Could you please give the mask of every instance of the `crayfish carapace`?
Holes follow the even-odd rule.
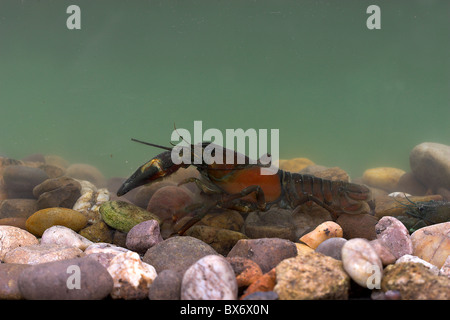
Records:
[[[363,185],[342,181],[335,181],[323,179],[311,175],[287,172],[280,169],[274,175],[261,175],[261,168],[263,164],[259,161],[255,164],[251,163],[249,158],[234,151],[234,160],[243,156],[245,160],[243,164],[231,163],[226,163],[225,154],[231,150],[223,148],[224,161],[220,163],[215,162],[208,164],[204,162],[196,164],[194,160],[187,164],[181,163],[176,165],[172,160],[171,154],[174,148],[164,147],[132,139],[134,141],[161,148],[166,150],[138,168],[123,184],[117,192],[117,196],[122,196],[134,188],[157,181],[172,174],[181,168],[186,168],[191,165],[195,166],[201,175],[201,179],[195,178],[185,179],[182,183],[194,182],[204,194],[207,194],[210,200],[208,204],[203,205],[189,222],[180,229],[179,234],[183,234],[187,229],[197,222],[213,207],[230,208],[243,212],[258,210],[264,211],[277,204],[280,208],[288,208],[293,209],[307,202],[314,202],[329,211],[334,220],[342,213],[357,214],[370,211],[368,203],[371,199],[371,192],[369,188]],[[203,152],[211,143],[203,142],[199,152]],[[190,145],[192,158],[202,156],[194,152],[194,146]]]

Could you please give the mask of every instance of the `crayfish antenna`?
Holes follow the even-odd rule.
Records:
[[[172,149],[172,148],[159,145],[147,142],[146,142],[132,138],[131,139],[132,141],[147,145],[155,147],[166,150],[171,151]]]

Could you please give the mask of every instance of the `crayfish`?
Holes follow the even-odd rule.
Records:
[[[189,228],[197,222],[213,207],[230,208],[243,212],[248,212],[257,210],[264,211],[277,204],[280,208],[294,209],[298,206],[308,202],[314,202],[328,211],[335,220],[342,213],[356,214],[370,211],[369,204],[371,197],[371,190],[366,186],[344,181],[335,181],[323,179],[307,174],[292,173],[278,169],[276,173],[271,175],[261,175],[261,168],[266,166],[259,161],[255,164],[247,157],[233,150],[235,163],[225,163],[225,152],[223,152],[224,161],[220,163],[216,162],[208,164],[204,161],[196,164],[194,160],[187,164],[174,164],[171,155],[173,148],[161,146],[133,139],[135,141],[166,150],[139,167],[122,185],[117,192],[117,196],[122,196],[134,188],[157,181],[172,174],[181,168],[186,168],[191,165],[195,166],[202,178],[188,178],[179,184],[194,182],[204,194],[209,195],[211,199],[210,204],[201,206],[193,218],[184,225],[178,233],[182,234]],[[194,153],[194,145],[190,145],[190,150],[182,150],[191,152],[192,160],[202,155]],[[203,142],[200,149],[202,153],[211,143]],[[237,164],[237,158],[243,156],[244,164]],[[224,151],[230,152],[230,150],[223,148]]]
[[[412,233],[417,230],[423,227],[431,225],[445,222],[450,221],[450,202],[444,201],[438,201],[434,200],[426,201],[419,201],[415,202],[405,196],[406,200],[410,203],[405,203],[398,201],[402,206],[406,208],[405,214],[397,217],[408,229],[410,233]]]

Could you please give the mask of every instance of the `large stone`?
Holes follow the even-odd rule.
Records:
[[[161,219],[156,215],[137,206],[127,202],[121,201],[106,201],[101,205],[99,210],[102,218],[110,227],[125,233],[129,232],[134,226],[144,221],[149,220],[155,220],[159,223],[161,223]]]
[[[10,264],[2,263],[0,266],[0,300],[16,300],[23,299],[22,293],[20,291],[18,284],[18,280],[21,273],[27,268],[31,267],[30,265],[22,264]]]
[[[25,299],[34,300],[91,300],[102,299],[109,295],[113,287],[113,280],[107,270],[101,264],[94,260],[89,258],[77,258],[67,260],[45,263],[33,266],[24,270],[21,274],[18,281],[20,290]]]
[[[38,211],[37,201],[34,199],[6,199],[0,202],[0,219],[5,218],[27,218],[33,214],[34,212]]]
[[[429,188],[436,189],[439,187],[450,189],[450,146],[437,143],[425,142],[414,147],[410,154],[410,166],[412,171],[417,179]]]
[[[78,199],[81,195],[81,186],[79,182],[74,179],[64,176],[52,179],[48,179],[36,186],[33,190],[33,194],[37,199],[37,205],[39,209],[54,207],[72,208]]]
[[[437,224],[422,228],[416,231],[411,235],[411,239],[413,247],[413,254],[426,261],[431,263],[439,268],[441,268],[447,258],[450,254],[450,222]]]
[[[0,226],[0,260],[3,260],[5,256],[8,252],[13,250],[19,247],[38,244],[39,242],[37,238],[32,234],[22,229],[16,227],[10,226]]]
[[[372,285],[376,286],[380,283],[373,283],[373,281],[378,281],[377,277],[373,277],[373,275],[382,275],[383,268],[382,263],[376,252],[372,247],[368,240],[360,238],[354,238],[346,242],[342,248],[342,261],[344,269],[353,280],[362,287],[368,287]]]
[[[157,276],[154,267],[146,263],[142,262],[139,256],[136,252],[128,251],[129,252],[120,253],[111,260],[107,269],[114,281],[114,287],[111,293],[111,297],[114,299],[134,300],[147,298],[150,285]]]
[[[70,259],[84,256],[83,251],[78,248],[55,244],[41,244],[37,245],[32,245],[20,247],[10,251],[5,255],[4,260],[5,263],[39,264],[49,262]]]
[[[34,198],[33,192],[33,188],[44,181],[49,178],[47,174],[42,170],[38,168],[31,167],[20,165],[12,165],[5,168],[3,174],[3,178],[6,190],[9,198]]]
[[[89,240],[77,233],[71,229],[66,227],[57,225],[49,228],[44,232],[41,238],[41,244],[55,244],[79,248],[80,250],[84,250],[93,243]]]
[[[293,241],[297,240],[295,226],[293,222],[292,211],[290,210],[276,208],[272,208],[267,211],[261,212],[251,212],[246,218],[244,226],[244,233],[250,238],[256,239],[261,238],[281,238]]]
[[[284,260],[276,267],[276,284],[274,290],[278,295],[280,300],[300,300],[347,299],[350,287],[350,279],[343,269],[342,262],[315,252],[311,252]]]
[[[405,171],[401,169],[388,167],[379,167],[377,168],[367,169],[363,174],[362,182],[367,185],[385,190],[389,192],[392,192],[397,190],[398,183],[400,179],[405,173]]]
[[[448,277],[440,276],[434,274],[420,263],[406,262],[408,263],[400,263],[387,266],[384,271],[384,275],[381,281],[381,290],[385,292],[392,290],[399,291],[401,299],[406,300],[450,300],[450,280]]]
[[[297,255],[297,247],[292,241],[284,239],[274,238],[263,238],[259,239],[247,239],[239,240],[226,257],[241,257],[251,259],[259,265],[264,274],[274,268],[278,263],[287,258],[294,257]]]
[[[26,227],[28,231],[39,237],[43,234],[45,230],[53,226],[58,225],[64,226],[69,228],[77,232],[83,228],[87,223],[86,217],[82,214],[72,209],[55,207],[56,208],[52,208],[42,209],[36,212],[27,219],[26,223]]]
[[[68,167],[66,173],[67,176],[80,180],[86,180],[92,182],[96,187],[100,188],[106,186],[106,180],[104,176],[100,171],[100,170],[93,166],[89,164],[77,163],[78,164],[73,164]]]
[[[207,226],[195,225],[186,231],[185,235],[193,237],[203,241],[208,244],[216,251],[220,254],[225,255],[229,252],[238,241],[242,239],[247,239],[247,236],[239,232],[230,230]]]
[[[224,257],[217,255],[209,255],[202,258],[197,261],[187,269],[183,277],[181,285],[181,300],[232,300],[237,299],[238,289],[237,283],[234,272],[230,264]]]
[[[155,267],[157,274],[164,270],[169,269],[182,273],[190,267],[194,263],[201,258],[207,255],[217,254],[217,252],[210,246],[202,241],[192,237],[186,236],[181,237],[173,237],[165,240],[148,249],[143,258],[143,261]]]
[[[412,254],[413,250],[413,246],[410,237],[409,233],[405,226],[397,219],[395,217],[385,216],[379,220],[375,227],[376,234],[378,239],[382,241],[384,245],[395,257],[397,259],[406,254]]]

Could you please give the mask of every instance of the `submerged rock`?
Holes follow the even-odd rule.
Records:
[[[144,221],[149,220],[155,220],[159,223],[161,223],[160,218],[154,214],[139,207],[130,203],[122,201],[105,201],[100,207],[99,211],[103,220],[107,224],[112,228],[121,231],[125,233],[129,232],[134,226]]]
[[[406,300],[450,300],[450,279],[446,277],[435,275],[424,266],[419,263],[405,262],[407,263],[400,263],[387,266],[384,271],[384,275],[381,281],[381,290],[385,292],[391,290],[395,290],[400,292],[401,299]]]
[[[35,235],[39,237],[43,234],[45,230],[53,226],[57,225],[61,225],[69,228],[77,232],[81,230],[87,223],[86,217],[82,214],[74,210],[66,208],[52,208],[42,209],[36,212],[27,219],[26,223],[26,227],[28,231]]]
[[[209,255],[202,258],[189,267],[184,274],[181,285],[181,300],[232,300],[237,299],[238,288],[234,272],[230,264],[224,257],[217,255]]]
[[[280,300],[288,300],[347,299],[350,287],[350,278],[343,270],[341,262],[334,259],[315,252],[311,252],[284,260],[276,267],[276,283],[274,290],[278,295]]]
[[[440,187],[450,189],[450,146],[437,143],[425,142],[414,147],[410,154],[410,166],[412,171],[417,179],[429,188],[434,190]]]
[[[399,181],[402,176],[406,173],[404,170],[396,168],[386,167],[380,167],[376,168],[368,169],[363,173],[362,181],[363,183],[373,187],[382,189],[388,192],[392,192],[397,190]]]
[[[89,258],[77,258],[67,260],[45,263],[33,266],[24,270],[21,274],[18,282],[20,290],[26,300],[92,300],[102,299],[109,295],[113,287],[113,281],[106,269],[101,264],[94,260]]]

